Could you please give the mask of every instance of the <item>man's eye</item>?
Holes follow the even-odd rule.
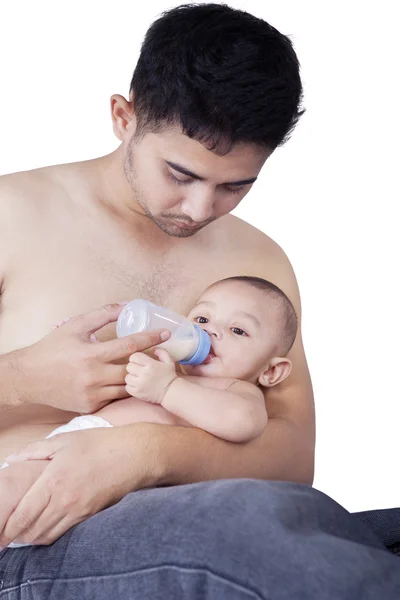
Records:
[[[183,180],[179,179],[176,177],[170,172],[169,173],[169,177],[173,182],[174,183],[178,185],[186,185],[190,184],[193,180],[191,179]],[[237,186],[235,187],[225,186],[225,189],[230,193],[234,195],[239,194],[243,191],[244,187],[245,186]]]
[[[244,186],[236,187],[231,187],[227,186],[226,188],[230,193],[235,194],[239,194],[243,190]]]
[[[171,173],[169,171],[169,177],[172,181],[178,185],[184,185],[188,184],[192,181],[191,179],[185,180],[181,180],[176,177]]]
[[[207,323],[208,321],[208,319],[204,317],[200,316],[198,318],[197,316],[194,320],[199,323]]]
[[[242,329],[235,327],[233,327],[232,330],[235,334],[242,336],[247,336],[246,331],[245,333]]]

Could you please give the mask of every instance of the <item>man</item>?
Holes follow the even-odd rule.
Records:
[[[181,6],[164,14],[148,31],[131,84],[129,100],[115,94],[110,100],[114,131],[121,144],[114,153],[92,160],[4,176],[0,186],[1,327],[0,334],[0,462],[31,440],[30,460],[14,464],[0,473],[0,545],[5,546],[13,539],[38,545],[18,550],[6,549],[0,555],[0,580],[10,599],[28,586],[37,598],[91,597],[102,598],[248,598],[297,597],[303,589],[309,598],[320,589],[319,575],[331,562],[348,564],[355,545],[359,544],[354,590],[370,578],[370,593],[382,574],[393,590],[395,560],[376,538],[333,502],[309,487],[313,479],[315,436],[312,388],[300,331],[288,356],[294,365],[289,379],[266,394],[269,422],[264,435],[245,445],[227,443],[200,430],[148,424],[75,432],[40,442],[49,432],[78,413],[91,413],[113,400],[125,397],[125,365],[130,354],[160,342],[159,332],[120,340],[113,339],[121,301],[140,296],[184,314],[207,284],[232,275],[256,275],[272,281],[287,294],[301,318],[300,296],[291,264],[281,248],[265,234],[229,214],[247,194],[273,149],[285,142],[300,117],[302,94],[298,60],[288,39],[266,23],[246,13],[221,5]],[[319,527],[326,555],[313,545],[312,527]],[[338,549],[329,545],[331,533],[340,531],[344,540]],[[82,313],[50,334],[51,326],[64,317]],[[347,590],[347,574],[334,588]]]

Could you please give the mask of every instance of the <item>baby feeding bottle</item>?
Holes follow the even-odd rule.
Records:
[[[156,347],[165,348],[174,360],[184,365],[197,365],[202,363],[209,354],[211,345],[209,334],[201,328],[184,317],[162,307],[143,299],[134,299],[125,306],[119,316],[116,327],[117,337],[121,337],[132,334],[155,329],[168,329],[171,333],[171,337],[166,341]]]

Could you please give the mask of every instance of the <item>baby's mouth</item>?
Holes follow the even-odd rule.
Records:
[[[216,357],[216,356],[212,348],[213,347],[211,347],[210,351],[206,358],[203,362],[202,364],[207,364],[212,361],[212,359]]]

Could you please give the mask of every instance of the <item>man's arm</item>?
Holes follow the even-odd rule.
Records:
[[[169,386],[161,404],[165,409],[194,426],[203,429],[208,432],[223,439],[234,442],[244,442],[254,438],[261,434],[267,423],[267,413],[265,407],[263,395],[260,389],[250,383],[238,381],[225,390],[202,386],[178,376]]]
[[[20,361],[18,359],[18,354],[23,354],[22,350],[0,355],[0,412],[9,409],[14,408],[23,404],[27,401],[26,395],[24,391],[28,388],[28,384],[26,374],[23,369],[19,368]]]
[[[12,253],[14,246],[12,240],[14,233],[14,228],[16,220],[13,207],[17,204],[11,190],[7,184],[8,177],[3,175],[0,179],[0,323],[2,318],[2,303],[6,280],[13,257]],[[21,396],[19,388],[21,384],[21,373],[18,367],[15,353],[10,353],[5,355],[0,355],[0,412],[17,406],[21,404]]]

